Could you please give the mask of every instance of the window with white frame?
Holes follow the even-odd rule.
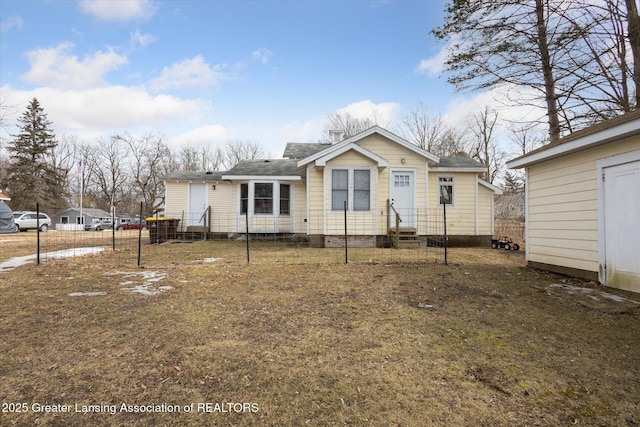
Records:
[[[283,215],[290,215],[291,203],[291,188],[289,184],[274,182],[250,182],[240,184],[240,214],[245,215],[249,212],[256,214],[272,215],[276,214]]]
[[[438,176],[439,188],[439,204],[441,205],[445,204],[450,205],[454,205],[454,196],[455,182],[453,176]]]
[[[346,202],[348,210],[361,211],[369,211],[371,206],[371,170],[367,169],[333,169],[331,183],[331,210],[343,210]]]

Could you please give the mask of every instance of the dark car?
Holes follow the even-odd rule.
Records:
[[[129,221],[119,224],[116,226],[116,230],[137,230],[141,229],[143,230],[147,230],[148,226],[145,220],[140,221],[139,219],[134,219],[130,221]]]

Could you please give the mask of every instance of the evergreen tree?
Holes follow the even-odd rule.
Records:
[[[4,184],[11,194],[11,205],[14,210],[34,210],[37,202],[41,204],[41,209],[53,209],[63,207],[65,202],[64,174],[50,163],[50,155],[57,145],[56,137],[50,128],[51,123],[35,97],[28,105],[26,110],[19,119],[19,131],[18,135],[12,135],[13,139],[8,142],[7,147],[9,154],[9,164]]]

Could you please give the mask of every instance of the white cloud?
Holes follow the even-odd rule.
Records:
[[[157,11],[157,6],[151,0],[80,0],[80,9],[84,12],[94,16],[101,20],[113,22],[124,22],[139,19],[148,19]]]
[[[88,90],[65,90],[53,88],[39,88],[29,91],[18,91],[6,85],[0,88],[3,97],[9,105],[16,105],[22,112],[28,101],[35,97],[39,100],[56,133],[67,133],[94,134],[101,132],[108,135],[115,132],[139,129],[146,131],[158,130],[163,131],[173,121],[195,120],[210,107],[206,102],[196,99],[181,99],[166,95],[153,96],[141,88],[118,86],[107,87]]]
[[[400,109],[400,105],[393,102],[389,102],[377,104],[374,103],[370,100],[363,100],[365,101],[355,102],[337,110],[337,113],[347,113],[353,117],[362,119],[369,118],[382,127],[386,127],[394,121]]]
[[[415,72],[423,74],[426,74],[431,77],[440,74],[444,69],[445,64],[449,51],[450,46],[454,41],[452,40],[451,42],[444,46],[433,56],[429,58],[421,60],[419,64],[415,69]]]
[[[220,71],[226,66],[222,65],[217,65],[212,68],[206,61],[199,55],[191,59],[188,59],[175,63],[170,67],[165,67],[160,76],[149,81],[150,88],[155,91],[160,91],[174,88],[193,87],[203,88],[215,85],[226,76]]]
[[[22,77],[25,81],[39,85],[48,86],[65,89],[80,89],[106,85],[102,75],[127,63],[127,58],[112,51],[98,51],[78,61],[78,57],[68,53],[74,48],[73,43],[65,42],[53,48],[33,50],[25,53],[32,68]]]
[[[266,48],[262,48],[251,53],[254,60],[258,61],[262,64],[267,64],[273,56],[273,55],[272,51]]]
[[[232,135],[232,131],[219,124],[214,124],[212,125],[207,125],[197,128],[185,133],[171,137],[168,141],[171,144],[179,145],[199,143],[203,142],[210,143],[222,143]]]
[[[156,41],[156,39],[153,35],[149,34],[142,34],[138,29],[134,32],[130,33],[130,41],[131,45],[136,46],[145,47],[152,43]]]
[[[21,29],[23,25],[23,21],[21,17],[17,15],[11,15],[4,20],[0,22],[0,32],[7,33],[13,29],[17,29],[17,30]]]

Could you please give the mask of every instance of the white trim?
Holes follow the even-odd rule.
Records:
[[[530,259],[530,228],[529,205],[529,170],[527,167],[525,170],[525,258],[528,262]]]
[[[388,161],[372,152],[354,143],[352,143],[342,147],[339,149],[327,154],[320,158],[315,161],[315,165],[322,167],[326,166],[326,162],[331,160],[349,151],[353,150],[375,162],[376,162],[378,167],[388,167]]]
[[[599,265],[598,274],[600,283],[607,285],[607,278],[604,269],[606,262],[606,235],[605,230],[606,220],[604,216],[605,210],[605,195],[604,174],[606,168],[633,162],[640,161],[640,150],[629,152],[614,156],[601,159],[596,161],[597,183],[598,217],[598,255]]]
[[[495,193],[500,195],[503,194],[503,190],[498,187],[476,176],[477,183],[484,186],[489,189]]]
[[[297,176],[277,176],[257,175],[253,176],[247,175],[224,175],[223,178],[224,180],[235,181],[261,181],[265,182],[272,181],[302,181],[302,179],[299,175]]]
[[[363,139],[375,133],[383,136],[411,151],[436,163],[439,161],[439,157],[425,150],[424,150],[400,137],[378,126],[375,126],[371,128],[333,145],[298,162],[298,167],[301,167],[311,162],[313,162],[334,152],[342,148],[342,147]]]
[[[512,160],[507,163],[507,167],[511,169],[526,167],[538,163],[576,151],[583,150],[591,147],[609,142],[612,140],[623,137],[629,137],[640,134],[640,117],[610,128],[595,132],[573,140],[562,143],[541,151]]]
[[[312,167],[311,165],[307,165],[306,172],[305,192],[306,202],[306,226],[307,236],[311,235],[310,234],[310,227],[311,223],[310,212],[310,171]]]
[[[397,172],[399,173],[406,172],[410,172],[412,173],[413,201],[413,214],[414,222],[413,227],[417,228],[418,224],[416,211],[417,201],[417,188],[418,184],[417,179],[417,168],[413,167],[394,167],[389,170],[389,185],[388,194],[390,199],[391,197],[392,191],[394,184],[393,174]]]
[[[479,227],[478,223],[479,203],[478,199],[479,197],[479,178],[480,177],[476,176],[475,195],[475,214],[474,212],[475,218],[475,234],[477,237],[478,233],[478,227]]]
[[[441,184],[440,182],[440,178],[452,178],[451,185],[452,186],[453,200],[450,204],[447,204],[452,208],[454,208],[456,204],[457,193],[456,186],[456,175],[450,174],[438,174],[437,177],[437,206],[439,207],[444,205],[440,203],[441,193],[440,188]]]
[[[347,212],[356,214],[377,212],[377,175],[375,174],[377,171],[374,167],[368,166],[335,166],[333,167],[325,168],[325,171],[331,172],[328,176],[329,177],[327,189],[328,191],[328,211],[333,212],[340,212],[344,210],[340,209],[333,209],[332,176],[332,171],[335,170],[347,170],[348,175],[347,202]],[[370,173],[369,194],[370,192],[369,210],[354,210],[354,196],[355,192],[354,187],[355,182],[354,175],[354,170],[368,170]]]

